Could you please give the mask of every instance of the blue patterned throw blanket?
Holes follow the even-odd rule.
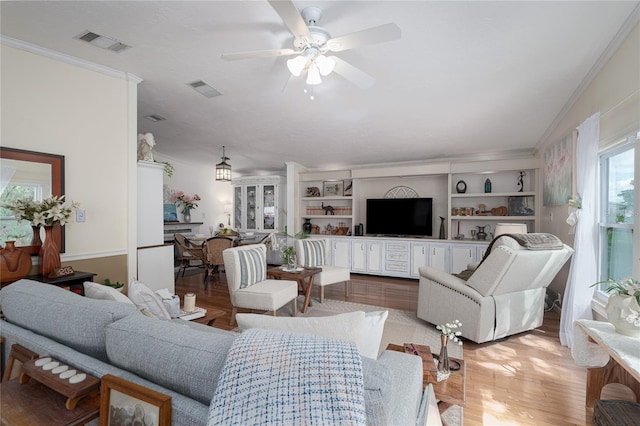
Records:
[[[363,377],[361,359],[356,344],[330,338],[292,334],[278,331],[251,329],[242,333],[234,342],[225,362],[208,414],[208,425],[366,425]]]

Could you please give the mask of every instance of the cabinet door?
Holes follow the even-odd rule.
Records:
[[[244,227],[242,221],[243,213],[242,215],[243,209],[243,205],[242,186],[235,186],[234,189],[234,223],[233,225],[235,229],[239,229]]]
[[[425,244],[411,244],[411,277],[419,277],[419,268],[428,265],[428,255],[427,257],[428,246]]]
[[[332,241],[332,265],[335,266],[350,268],[351,266],[351,243],[347,240],[336,240],[338,239]]]
[[[257,220],[256,216],[257,208],[257,200],[258,202],[257,193],[258,189],[256,185],[247,185],[246,188],[246,193],[245,197],[246,201],[246,229],[251,230],[257,230]]]
[[[382,272],[382,256],[383,246],[382,242],[367,242],[367,272],[380,273]]]
[[[264,185],[262,188],[262,230],[272,230],[276,229],[276,185]]]
[[[476,247],[469,245],[452,245],[451,250],[451,265],[450,272],[456,274],[466,269],[468,264],[475,261],[476,257]]]
[[[366,267],[367,249],[367,245],[365,241],[354,241],[352,244],[352,255],[351,270],[355,272],[366,272]]]
[[[449,272],[448,257],[449,247],[445,245],[429,244],[428,249],[429,264],[432,268],[440,270],[445,272]]]

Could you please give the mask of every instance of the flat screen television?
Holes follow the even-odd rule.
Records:
[[[396,236],[432,236],[432,198],[403,198],[399,199],[366,199],[366,234],[376,234]]]

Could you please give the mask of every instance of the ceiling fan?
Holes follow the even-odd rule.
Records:
[[[333,38],[328,31],[315,24],[320,20],[322,13],[321,9],[312,6],[304,8],[300,13],[290,0],[268,0],[269,3],[282,19],[294,37],[294,48],[239,52],[222,54],[222,60],[234,60],[297,55],[287,61],[287,66],[292,75],[298,77],[306,71],[307,76],[306,83],[310,85],[316,85],[322,83],[321,76],[326,76],[334,72],[361,88],[371,87],[375,81],[373,77],[336,56],[325,56],[329,52],[340,52],[369,44],[380,43],[399,39],[401,35],[401,30],[396,24],[390,23],[370,28]]]

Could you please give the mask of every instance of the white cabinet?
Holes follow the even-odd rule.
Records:
[[[410,276],[415,278],[419,277],[419,268],[423,266],[428,266],[428,243],[411,243],[411,271]]]
[[[450,273],[455,274],[459,273],[467,268],[468,264],[477,260],[477,247],[473,245],[455,245],[450,248],[450,256],[451,260]]]
[[[449,255],[449,244],[431,244],[431,242],[428,246],[428,250],[429,266],[436,269],[440,270],[444,272],[449,272],[449,267],[448,263]]]
[[[449,272],[449,248],[450,244],[446,243],[411,243],[411,277],[418,278],[419,276],[419,268],[423,266],[429,266],[445,272]]]
[[[384,275],[405,277],[409,275],[410,269],[410,243],[406,241],[386,241],[384,248]]]
[[[285,179],[280,176],[271,176],[267,177],[248,177],[234,180],[233,197],[234,204],[233,208],[234,228],[243,231],[261,231],[266,232],[281,231],[285,225],[284,210],[286,191]]]
[[[382,273],[382,261],[383,241],[364,240],[356,240],[352,242],[352,259],[351,270],[352,272],[373,273]]]
[[[335,238],[330,240],[331,242],[331,261],[333,266],[337,266],[342,267],[351,268],[351,242],[346,239],[339,239]]]

